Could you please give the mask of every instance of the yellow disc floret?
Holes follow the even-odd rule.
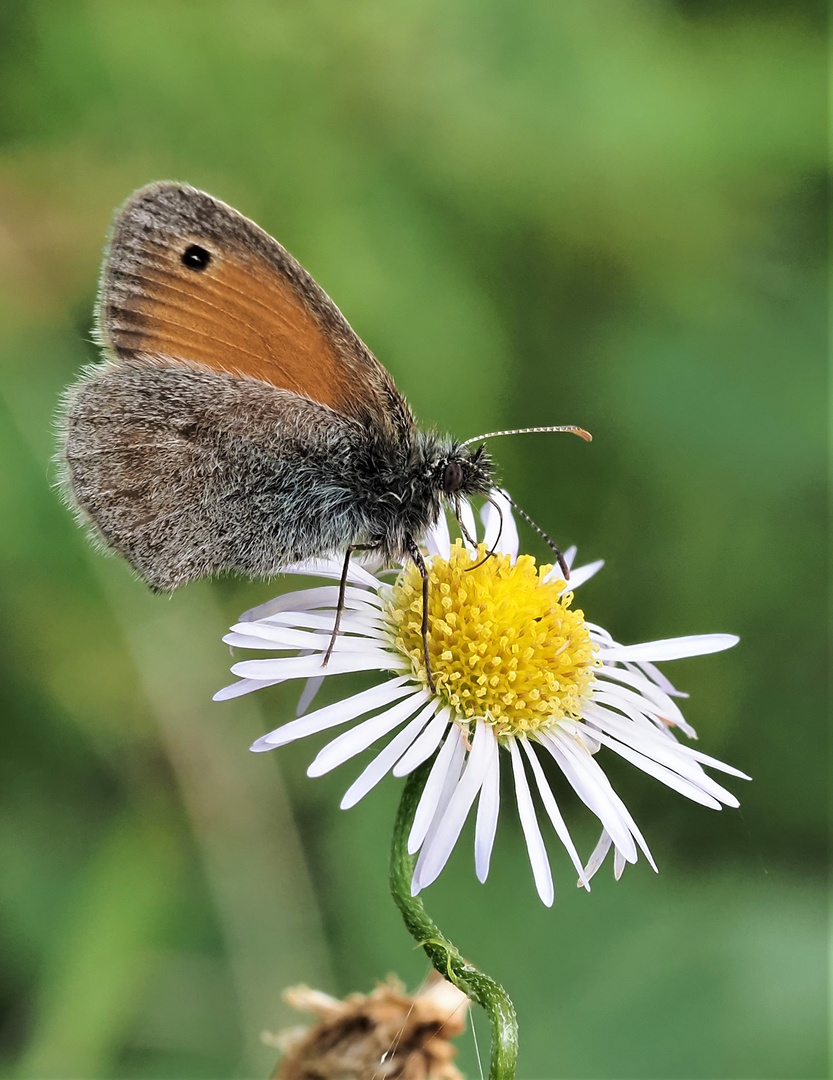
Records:
[[[497,736],[527,733],[563,718],[579,718],[599,662],[581,611],[571,609],[572,593],[564,593],[563,579],[544,580],[552,567],[536,565],[535,558],[523,554],[514,563],[508,555],[495,555],[476,565],[487,554],[481,544],[476,560],[457,541],[448,560],[437,557],[429,560],[428,651],[437,694],[464,719],[483,718],[493,725]],[[387,606],[397,648],[410,658],[415,676],[427,684],[422,637],[422,582],[416,566],[406,566],[393,588]]]

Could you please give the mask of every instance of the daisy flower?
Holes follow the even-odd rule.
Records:
[[[585,889],[612,846],[615,877],[642,852],[655,871],[657,867],[634,820],[596,759],[613,752],[686,797],[714,809],[739,806],[735,796],[706,773],[704,766],[748,780],[743,773],[677,740],[676,731],[696,738],[675,700],[683,697],[654,664],[724,650],[738,642],[731,634],[707,634],[622,646],[574,606],[573,591],[601,569],[601,561],[572,569],[575,549],[564,554],[571,571],[568,588],[557,566],[537,565],[534,557],[518,554],[518,533],[506,497],[497,491],[483,512],[482,541],[476,549],[451,539],[444,516],[425,539],[429,574],[429,657],[436,691],[429,690],[421,634],[422,584],[416,567],[406,564],[392,581],[390,572],[351,564],[341,626],[328,665],[321,667],[335,618],[338,588],[333,584],[288,593],[243,615],[223,641],[237,648],[283,653],[269,658],[242,660],[231,668],[241,680],[217,693],[216,701],[293,679],[308,679],[298,712],[304,714],[323,679],[350,672],[378,672],[383,678],[372,687],[287,722],[254,742],[253,751],[268,751],[313,734],[340,727],[346,729],[324,746],[307,769],[310,776],[321,776],[383,740],[381,748],[348,788],[340,806],[352,807],[389,773],[401,778],[435,755],[416,812],[407,848],[417,857],[411,889],[415,895],[435,880],[445,865],[475,804],[474,868],[481,882],[487,878],[499,814],[501,763],[511,772],[518,811],[537,891],[547,906],[554,901],[554,885],[533,795],[535,789],[545,816],[568,853]],[[549,758],[602,825],[601,839],[586,865],[581,861],[541,762]],[[291,572],[339,580],[341,562],[322,560],[293,567]],[[470,538],[479,533],[470,505],[460,515]]]

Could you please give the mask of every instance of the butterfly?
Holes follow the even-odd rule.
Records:
[[[298,561],[343,555],[338,611],[342,611],[350,557],[358,551],[375,553],[383,561],[414,560],[423,581],[423,637],[427,662],[428,572],[418,539],[438,518],[444,503],[459,517],[461,499],[489,495],[495,483],[492,462],[480,438],[463,442],[420,428],[394,382],[319,285],[276,240],[224,202],[183,183],[159,182],[140,189],[117,211],[103,265],[96,314],[96,335],[104,357],[67,390],[59,415],[61,475],[68,500],[99,543],[119,553],[151,588],[166,592],[199,578],[228,573],[268,579]]]

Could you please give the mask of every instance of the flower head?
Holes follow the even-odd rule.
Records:
[[[572,594],[564,592],[564,581],[552,578],[550,566],[537,567],[533,557],[498,553],[488,559],[486,546],[480,543],[472,566],[472,556],[459,539],[449,550],[447,558],[435,557],[430,566],[428,655],[438,696],[451,706],[456,716],[470,723],[482,719],[492,726],[495,737],[531,733],[567,716],[579,719],[598,664],[595,647],[581,611],[572,610]],[[396,632],[395,647],[410,658],[415,676],[424,684],[428,684],[422,636],[422,583],[416,566],[406,566],[387,600],[386,613]]]
[[[644,838],[596,759],[603,746],[693,800],[713,808],[738,805],[737,799],[704,771],[703,765],[746,779],[743,773],[677,741],[675,729],[695,738],[674,700],[684,696],[654,667],[655,662],[719,651],[737,643],[733,635],[713,634],[622,646],[575,607],[573,591],[601,568],[601,562],[573,569],[574,549],[565,554],[571,568],[569,591],[558,567],[538,566],[531,556],[518,554],[517,532],[506,497],[495,491],[482,516],[486,534],[477,549],[451,539],[443,518],[426,538],[429,579],[428,654],[435,690],[429,688],[422,637],[422,584],[416,566],[404,566],[394,580],[352,564],[341,625],[328,666],[322,667],[335,616],[338,588],[334,585],[292,592],[244,615],[224,641],[240,648],[289,652],[279,657],[238,662],[231,670],[242,680],[215,695],[219,700],[294,678],[308,678],[299,712],[306,710],[323,678],[347,672],[377,671],[387,676],[373,687],[293,720],[257,740],[251,749],[263,752],[320,731],[351,725],[321,750],[307,772],[320,776],[384,739],[388,740],[346,791],[341,807],[352,807],[389,772],[402,777],[436,754],[419,803],[407,846],[418,856],[412,884],[414,894],[434,881],[442,871],[476,800],[475,869],[481,881],[487,877],[498,819],[501,761],[511,767],[517,804],[537,890],[546,905],[554,901],[552,876],[532,796],[530,774],[547,816],[586,887],[612,845],[616,878],[640,850],[656,870]],[[601,839],[586,865],[578,855],[538,755],[551,759],[603,827]],[[341,564],[323,561],[293,568],[294,572],[338,579]],[[473,513],[466,504],[463,522],[469,536],[478,535]]]

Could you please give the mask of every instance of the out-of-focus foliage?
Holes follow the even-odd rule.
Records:
[[[0,6],[0,605],[3,718],[0,854],[2,1052],[7,1075],[23,1078],[266,1076],[273,1056],[258,1036],[291,1020],[278,998],[281,987],[304,980],[341,995],[395,971],[415,985],[426,973],[386,894],[387,847],[399,784],[390,780],[349,814],[337,809],[354,767],[313,782],[303,775],[314,748],[302,744],[264,757],[247,754],[250,739],[294,714],[295,686],[219,706],[209,695],[227,680],[228,655],[218,638],[237,613],[272,590],[234,582],[195,586],[169,600],[149,596],[122,565],[92,552],[53,489],[51,416],[60,390],[95,354],[89,332],[100,252],[112,209],[146,180],[184,178],[230,201],[280,238],[318,278],[392,372],[421,419],[464,436],[501,426],[575,421],[595,433],[592,446],[561,436],[495,442],[505,484],[556,539],[608,564],[580,596],[587,614],[626,641],[722,629],[743,635],[737,651],[675,665],[704,748],[752,773],[741,812],[711,813],[608,761],[662,868],[658,879],[641,863],[616,886],[606,872],[587,897],[553,843],[559,893],[552,912],[537,903],[514,813],[503,813],[490,883],[477,884],[466,842],[427,899],[441,926],[514,994],[522,1024],[521,1077],[802,1078],[825,1075],[824,877],[825,275],[824,48],[821,5],[635,0],[519,4],[498,0],[198,3],[22,0]],[[593,825],[565,790],[566,810],[584,854],[596,840]],[[478,1075],[470,1035],[460,1061]]]

